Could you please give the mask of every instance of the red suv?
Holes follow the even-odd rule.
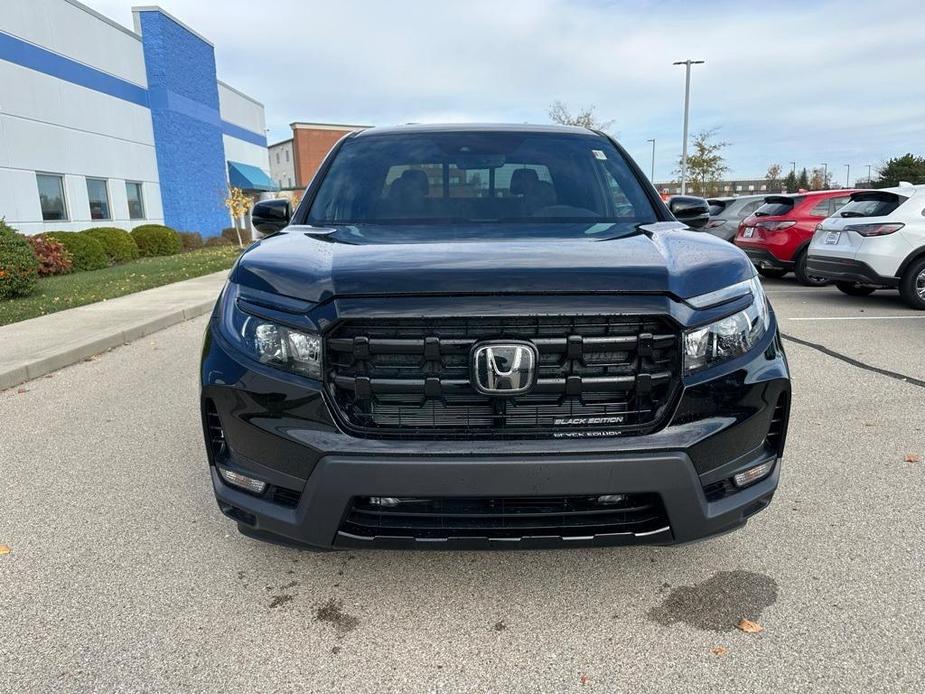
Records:
[[[740,223],[734,242],[749,256],[761,275],[770,278],[780,278],[792,270],[801,284],[815,286],[827,284],[827,280],[808,275],[806,269],[807,250],[817,224],[827,217],[832,216],[838,209],[849,201],[852,190],[817,191],[786,195],[773,195],[765,197],[765,203]]]

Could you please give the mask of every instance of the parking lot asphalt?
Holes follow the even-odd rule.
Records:
[[[0,544],[11,548],[0,560],[0,691],[506,691],[925,691],[925,513],[925,462],[907,462],[925,454],[925,384],[901,381],[897,375],[925,380],[925,319],[904,307],[894,291],[853,299],[831,288],[804,289],[787,279],[765,282],[785,333],[802,342],[785,342],[794,377],[793,413],[780,490],[771,506],[736,533],[685,547],[468,553],[357,552],[311,553],[268,545],[242,537],[217,510],[208,479],[197,407],[197,362],[205,318],[184,323],[0,395]],[[759,623],[764,631],[751,635],[735,628],[742,617]]]

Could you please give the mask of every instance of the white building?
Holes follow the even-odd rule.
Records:
[[[92,226],[116,226],[128,229],[143,223],[165,223],[175,228],[215,235],[230,222],[222,201],[228,182],[256,192],[276,188],[269,177],[263,105],[216,79],[213,44],[156,6],[133,8],[134,32],[73,0],[3,0],[0,9],[0,218],[28,235],[49,230],[79,230]]]
[[[296,187],[296,178],[293,145],[293,138],[269,146],[270,176],[281,189],[290,189]]]

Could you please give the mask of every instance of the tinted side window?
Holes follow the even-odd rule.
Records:
[[[831,214],[830,209],[831,211],[830,201],[827,199],[822,199],[809,212],[809,216],[827,217]]]

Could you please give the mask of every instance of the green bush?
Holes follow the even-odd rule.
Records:
[[[182,249],[182,242],[179,234],[171,228],[161,225],[152,224],[139,226],[132,230],[131,235],[138,247],[142,257],[167,256],[179,253]]]
[[[86,229],[81,233],[96,239],[102,246],[111,264],[119,264],[131,261],[139,257],[139,249],[129,232],[119,228],[101,227]]]
[[[203,247],[204,243],[201,235],[197,232],[179,232],[181,240],[183,251],[195,250]]]
[[[208,237],[203,244],[207,247],[225,246],[237,245],[237,241],[232,242],[223,235],[222,236],[218,236]]]
[[[39,262],[26,238],[7,225],[0,218],[0,299],[9,299],[28,295],[34,290],[38,277]]]
[[[42,236],[52,239],[61,243],[72,258],[72,267],[74,271],[85,271],[101,269],[108,266],[110,262],[102,244],[91,236],[75,232],[47,232]]]

